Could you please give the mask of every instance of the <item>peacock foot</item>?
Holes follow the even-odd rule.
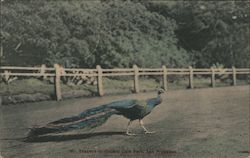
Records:
[[[145,131],[145,134],[150,134],[157,133],[155,131]]]

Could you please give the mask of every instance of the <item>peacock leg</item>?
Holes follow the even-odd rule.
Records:
[[[139,121],[141,127],[142,127],[146,135],[147,134],[155,133],[155,131],[148,131],[145,127],[142,120],[140,118]]]
[[[130,136],[136,135],[137,134],[130,133],[129,128],[129,127],[132,122],[131,119],[128,123],[127,127],[126,134]]]

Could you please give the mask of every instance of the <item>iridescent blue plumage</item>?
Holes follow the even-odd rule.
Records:
[[[157,98],[152,98],[147,100],[147,105],[153,108],[162,102],[162,98],[159,96],[155,97]]]

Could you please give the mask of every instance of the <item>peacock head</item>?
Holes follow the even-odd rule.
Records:
[[[165,93],[165,90],[161,88],[158,88],[157,90],[157,94],[160,95],[163,93]]]

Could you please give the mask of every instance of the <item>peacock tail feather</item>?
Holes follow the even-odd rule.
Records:
[[[35,127],[31,129],[28,135],[28,137],[38,136],[53,133],[58,133],[72,130],[81,129],[86,128],[84,129],[89,129],[97,127],[105,123],[108,119],[111,116],[118,112],[114,109],[110,108],[106,105],[103,105],[96,107],[85,111],[76,116],[69,117],[65,118],[55,121],[49,123],[45,126],[39,127]]]

